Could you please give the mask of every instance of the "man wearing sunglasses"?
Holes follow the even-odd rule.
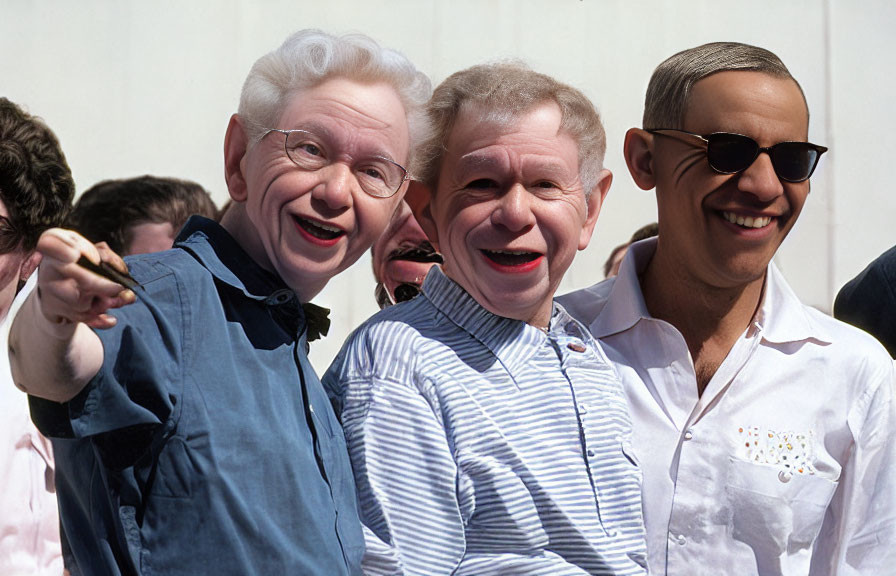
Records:
[[[801,304],[770,260],[796,221],[810,191],[809,178],[826,148],[808,142],[808,109],[802,90],[781,61],[767,50],[742,44],[712,43],[678,53],[658,66],[648,86],[643,129],[628,130],[624,151],[629,170],[639,188],[656,190],[660,236],[632,245],[618,276],[559,300],[600,339],[623,379],[634,424],[634,447],[644,471],[643,502],[651,575],[892,574],[896,550],[896,451],[892,432],[896,423],[893,399],[894,367],[884,349],[869,336]]]

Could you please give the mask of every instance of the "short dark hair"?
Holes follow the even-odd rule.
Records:
[[[40,118],[30,115],[17,105],[6,98],[0,97],[0,198],[8,210],[10,226],[13,230],[14,243],[0,247],[4,252],[20,247],[26,251],[33,251],[40,236],[45,230],[62,224],[71,206],[75,191],[75,185],[69,168],[56,136]]]
[[[146,175],[141,177],[103,181],[95,185],[81,195],[72,210],[67,225],[93,242],[106,242],[116,253],[123,254],[131,243],[133,226],[144,223],[170,223],[175,231],[179,230],[191,215],[197,214],[214,219],[217,215],[217,209],[208,192],[199,184],[191,181]]]

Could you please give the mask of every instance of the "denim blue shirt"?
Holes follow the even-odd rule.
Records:
[[[342,431],[307,357],[304,316],[295,296],[277,277],[259,268],[225,231],[212,221],[195,217],[188,222],[172,250],[128,259],[131,275],[142,284],[148,297],[138,290],[138,302],[112,312],[119,319],[115,328],[99,332],[106,355],[100,372],[77,397],[63,405],[32,398],[32,414],[40,430],[56,439],[58,490],[68,566],[74,576],[80,574],[261,574],[341,575],[358,573],[363,547],[354,487]]]

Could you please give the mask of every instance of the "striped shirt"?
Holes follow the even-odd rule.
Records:
[[[530,575],[645,574],[646,553],[640,503],[640,474],[630,450],[631,426],[620,380],[587,330],[556,304],[547,333],[520,321],[495,316],[481,306],[436,267],[428,275],[420,298],[382,311],[353,333],[323,379],[341,416],[358,488],[367,549],[363,564],[366,574]]]

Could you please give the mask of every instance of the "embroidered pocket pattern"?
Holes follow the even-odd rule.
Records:
[[[786,431],[779,431],[755,427],[739,427],[738,432],[741,438],[740,451],[743,459],[756,463],[763,464],[775,465],[794,473],[814,475],[816,471],[813,464],[814,460],[814,433],[810,430],[806,432]]]

